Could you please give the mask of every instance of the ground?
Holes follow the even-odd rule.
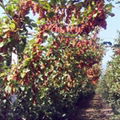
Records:
[[[105,102],[100,95],[96,94],[92,96],[91,99],[92,100],[85,98],[87,99],[85,99],[78,104],[77,108],[76,113],[71,120],[109,120],[113,114],[111,107],[106,103]]]

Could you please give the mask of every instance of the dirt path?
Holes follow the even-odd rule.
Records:
[[[87,99],[80,103],[77,108],[76,113],[75,117],[74,115],[74,120],[109,120],[109,118],[113,115],[112,110],[102,99],[100,95],[94,95],[92,99],[91,99],[89,103]]]

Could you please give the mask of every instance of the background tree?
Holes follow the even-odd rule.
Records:
[[[115,116],[113,116],[113,120],[119,120],[120,118],[120,99],[119,101],[120,97],[119,89],[120,87],[120,79],[119,81],[120,73],[120,68],[119,70],[120,64],[120,49],[119,45],[120,41],[120,32],[118,32],[118,37],[115,42],[117,43],[113,46],[114,50],[114,55],[111,62],[109,62],[107,66],[108,66],[105,74],[102,78],[100,82],[98,88],[99,86],[99,91],[102,95],[103,97],[109,104],[112,108]]]

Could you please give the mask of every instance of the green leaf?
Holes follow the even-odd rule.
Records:
[[[51,10],[51,6],[50,5],[47,1],[39,0],[39,3],[42,4],[43,8],[47,9],[49,12]]]
[[[16,26],[15,23],[12,23],[8,26],[13,30],[17,27]]]
[[[57,0],[50,0],[50,3],[55,5],[57,2]]]
[[[37,24],[35,23],[31,23],[32,28],[33,27],[37,27]]]
[[[24,78],[26,74],[26,73],[30,71],[29,69],[24,69],[21,73],[21,78]]]
[[[49,12],[48,15],[49,18],[52,18],[54,16],[54,12]]]
[[[107,4],[105,7],[106,10],[110,12],[110,10],[111,12],[113,7],[115,7],[110,3],[111,4]]]
[[[28,66],[29,62],[30,64],[31,58],[27,58],[27,60],[26,58],[23,64],[23,68],[24,67]]]
[[[37,20],[37,24],[43,25],[46,24],[46,20],[43,18],[44,19]]]
[[[0,42],[0,48],[4,46],[5,43],[4,42]]]
[[[8,85],[5,87],[5,92],[10,93],[11,93],[12,88]]]

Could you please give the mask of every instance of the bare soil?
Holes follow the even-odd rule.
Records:
[[[79,102],[76,108],[76,113],[72,116],[71,120],[109,120],[113,114],[111,107],[107,105],[109,104],[105,103],[100,95],[95,94],[95,96],[94,94],[91,98],[91,100],[86,98],[87,99],[83,99],[83,101],[80,101],[80,104]]]

